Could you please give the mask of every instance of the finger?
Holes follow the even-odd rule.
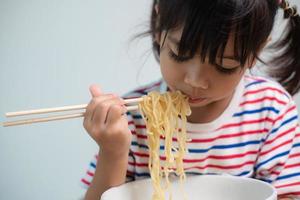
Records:
[[[123,105],[123,101],[119,98],[117,97],[116,97],[102,101],[102,103],[98,105],[95,109],[93,119],[92,119],[94,123],[104,124],[107,118],[108,113],[110,109],[110,107],[116,105],[121,106]]]
[[[84,123],[89,124],[92,122],[95,110],[95,107],[96,109],[97,105],[102,104],[100,103],[106,100],[114,98],[114,95],[110,94],[104,94],[106,95],[102,95],[98,97],[92,99],[88,105],[86,109],[84,121]]]
[[[90,92],[92,96],[93,97],[97,97],[101,95],[102,93],[102,92],[99,85],[93,84],[89,87]]]
[[[123,117],[124,113],[126,113],[126,107],[123,105],[119,105],[115,104],[115,105],[110,106],[107,116],[105,123],[107,124],[111,124],[115,123]]]

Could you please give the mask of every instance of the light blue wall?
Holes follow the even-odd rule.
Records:
[[[49,1],[41,0],[0,0],[0,71],[0,122],[5,121],[4,112],[88,103],[90,97],[88,88],[91,83],[97,83],[103,86],[104,91],[117,93],[121,95],[137,86],[159,78],[159,66],[151,54],[151,44],[149,39],[138,41],[130,42],[130,37],[137,33],[146,30],[150,8],[150,1],[144,0],[116,1],[92,0],[53,0]],[[82,119],[72,120],[6,128],[0,127],[0,199],[21,199],[42,200],[74,199],[80,196],[81,192],[79,182],[97,149],[95,144],[86,133],[82,126]]]
[[[1,93],[0,104],[0,122],[6,121],[3,114],[10,111],[88,103],[89,99],[88,86],[92,83],[97,83],[103,86],[104,91],[122,94],[139,85],[155,80],[159,77],[159,67],[151,54],[150,39],[145,39],[129,43],[130,37],[146,29],[151,1],[143,0],[118,1],[88,0],[84,1],[74,0],[54,0],[50,1],[40,0],[0,0],[0,7],[0,89]],[[6,128],[0,127],[0,199],[29,199],[33,200],[74,199],[79,198],[83,191],[79,188],[79,181],[97,149],[96,145],[85,132],[82,126],[82,118],[72,120]],[[300,97],[297,102],[300,106]],[[277,31],[275,36],[281,32]],[[299,0],[296,3],[300,6]]]

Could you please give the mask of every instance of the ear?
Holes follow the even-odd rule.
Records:
[[[155,38],[154,39],[157,44],[160,45],[161,41],[161,37],[160,33],[155,33]]]
[[[155,36],[155,42],[158,44],[160,44],[160,37],[161,39],[160,33],[156,33]],[[159,19],[159,7],[157,2],[155,5],[155,11],[158,17],[157,16],[157,20],[160,20]],[[158,27],[158,21],[155,23],[157,24]]]
[[[155,10],[157,15],[159,14],[159,7],[157,3],[155,6]]]

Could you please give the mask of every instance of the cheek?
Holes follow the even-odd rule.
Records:
[[[184,73],[182,70],[178,70],[183,66],[178,66],[178,64],[173,62],[166,53],[161,53],[160,60],[160,66],[162,75],[167,83],[169,84],[167,85],[173,85],[177,82],[183,79]]]
[[[211,83],[213,84],[212,86],[214,93],[215,91],[216,96],[226,96],[232,93],[235,89],[239,83],[243,75],[243,72],[242,74],[228,75],[223,75],[218,78],[214,79],[215,80]]]

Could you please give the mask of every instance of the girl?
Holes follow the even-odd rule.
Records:
[[[162,92],[179,90],[188,96],[192,113],[188,118],[188,152],[183,160],[186,174],[223,174],[253,178],[265,181],[276,187],[279,199],[283,200],[300,198],[300,132],[297,109],[292,97],[300,88],[300,18],[296,8],[289,5],[286,1],[264,0],[162,0],[153,2],[150,33],[153,39],[153,50],[160,64],[163,79],[129,93],[125,98],[138,97],[154,90]],[[89,187],[85,199],[99,199],[104,191],[127,181],[149,177],[148,164],[149,155],[147,146],[145,125],[139,112],[128,112],[126,118],[122,113],[126,112],[123,101],[115,95],[102,93],[97,86],[91,86],[90,90],[93,97],[87,108],[83,126],[100,147],[99,153],[91,164],[86,177],[81,181]],[[268,43],[278,9],[283,9],[285,19],[289,21],[284,37],[273,46],[279,53],[270,64],[270,75],[282,85],[268,79],[252,75],[247,71],[254,66],[262,50]]]

